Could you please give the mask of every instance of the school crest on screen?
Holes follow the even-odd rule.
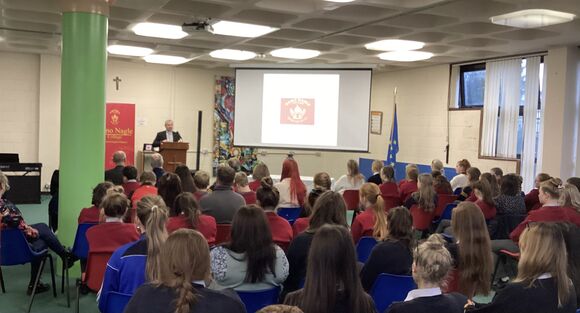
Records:
[[[312,125],[314,124],[315,103],[315,99],[311,98],[281,98],[280,123],[283,124],[289,124]]]

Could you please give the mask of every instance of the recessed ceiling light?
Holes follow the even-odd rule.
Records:
[[[144,60],[149,63],[165,64],[172,65],[176,65],[185,63],[191,60],[184,57],[178,56],[177,56],[153,54],[144,57]]]
[[[161,38],[172,39],[180,39],[186,37],[188,34],[182,30],[182,27],[180,26],[166,24],[152,23],[137,23],[132,29],[135,34],[142,36]]]
[[[153,49],[142,47],[123,45],[118,45],[114,44],[116,45],[110,45],[107,47],[107,51],[112,54],[119,55],[131,56],[135,56],[142,57],[151,54],[153,51]]]
[[[256,57],[256,53],[250,51],[246,51],[230,49],[219,49],[221,50],[217,50],[210,52],[210,56],[214,58],[222,59],[235,60],[241,61],[251,59],[255,57]]]
[[[505,14],[491,17],[490,19],[493,24],[503,25],[521,28],[535,28],[564,23],[572,21],[575,17],[574,14],[557,11],[542,9],[531,9],[527,10],[523,10]]]
[[[425,43],[417,41],[406,40],[394,39],[385,39],[387,40],[382,40],[366,44],[365,43],[365,48],[370,50],[389,51],[404,51],[415,50],[420,49],[424,47]]]
[[[242,23],[229,21],[220,21],[212,25],[213,31],[214,34],[239,37],[252,38],[258,37],[270,33],[279,29],[280,28],[271,27],[262,25]]]
[[[394,51],[382,53],[378,55],[380,59],[384,60],[402,62],[410,62],[423,60],[430,59],[433,55],[433,53],[420,51]]]
[[[305,49],[295,48],[284,48],[271,51],[270,54],[275,57],[293,59],[307,59],[311,58],[316,57],[321,53],[316,50]]]

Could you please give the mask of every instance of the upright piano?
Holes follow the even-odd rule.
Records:
[[[10,190],[4,194],[5,198],[16,204],[37,204],[41,203],[41,173],[42,163],[0,163],[0,171],[4,172],[8,178],[10,186]]]

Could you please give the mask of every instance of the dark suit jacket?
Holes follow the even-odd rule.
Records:
[[[153,145],[155,147],[159,147],[161,144],[161,142],[167,139],[166,131],[160,131],[162,132],[158,132],[154,140]],[[173,134],[173,142],[177,142],[182,139],[182,138],[179,133],[174,131]]]
[[[120,166],[120,165],[106,171],[105,172],[105,180],[111,182],[116,185],[122,185],[123,183],[123,171],[124,167],[125,166]]]
[[[373,175],[368,178],[367,182],[377,184],[375,185],[380,185],[382,184],[382,180],[381,177],[379,173]]]

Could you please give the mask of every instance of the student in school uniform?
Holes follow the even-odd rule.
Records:
[[[122,186],[124,190],[124,192],[128,199],[130,199],[134,191],[141,186],[139,182],[137,180],[138,172],[136,167],[129,165],[128,165],[123,168],[122,174],[123,172],[123,182]]]
[[[387,234],[387,225],[383,199],[380,193],[379,187],[373,183],[365,183],[359,190],[360,203],[364,206],[364,211],[356,216],[351,226],[351,233],[355,244],[364,236],[371,236],[380,241],[384,240]]]
[[[292,226],[293,232],[294,237],[303,232],[309,227],[309,222],[311,217],[314,213],[315,203],[319,196],[323,193],[329,190],[322,187],[316,185],[316,175],[322,174],[328,176],[328,173],[317,173],[315,176],[315,187],[309,193],[302,214],[306,215],[297,219]]]
[[[461,159],[463,160],[458,161],[456,165],[456,169],[457,175],[451,179],[450,183],[453,190],[454,191],[459,188],[463,188],[469,185],[469,181],[467,176],[466,173],[467,171],[471,166],[470,162],[466,159]]]
[[[262,186],[256,191],[257,201],[257,205],[263,209],[266,215],[272,235],[272,240],[283,248],[287,248],[294,236],[292,228],[288,221],[276,213],[276,208],[279,201],[279,193],[277,189],[273,187],[273,183],[270,177],[262,178]]]
[[[484,217],[488,221],[495,218],[496,212],[495,202],[493,201],[491,187],[488,181],[484,179],[482,179],[472,185],[473,190],[472,194],[475,195],[476,199],[475,204],[480,208],[483,213]]]
[[[253,191],[257,191],[257,190],[261,185],[261,180],[266,177],[270,177],[270,173],[268,168],[266,164],[262,162],[258,162],[254,168],[252,172],[252,180],[249,184],[250,189]]]
[[[243,172],[237,172],[234,179],[234,189],[245,199],[246,205],[255,204],[256,202],[256,192],[252,190],[249,186],[247,174]]]
[[[418,189],[417,183],[419,174],[417,166],[414,164],[408,164],[406,167],[406,178],[399,183],[399,187],[401,203],[405,203],[413,193],[417,191]]]
[[[437,235],[432,235],[428,240],[419,245],[415,255],[412,270],[413,278],[417,284],[418,288],[410,291],[404,301],[392,303],[385,313],[463,313],[467,299],[464,295],[457,293],[450,293],[442,294],[442,288],[445,285],[447,276],[453,265],[453,261],[449,252],[445,247],[442,239]]]
[[[518,273],[515,280],[497,293],[491,303],[483,305],[471,304],[466,312],[478,313],[575,313],[577,306],[574,287],[567,273],[567,253],[566,247],[560,226],[555,223],[533,223],[524,229],[520,241],[520,258],[518,264]]]
[[[381,175],[382,183],[379,187],[382,195],[395,198],[400,198],[400,192],[395,180],[395,173],[394,168],[390,165],[386,165],[381,170]]]
[[[461,192],[458,196],[458,200],[461,201],[469,201],[474,202],[477,200],[474,194],[473,193],[473,184],[474,184],[479,181],[481,174],[480,170],[478,168],[474,167],[470,167],[466,172],[467,177],[468,181],[468,185],[463,188]]]
[[[551,178],[549,174],[544,173],[540,173],[535,177],[534,188],[529,193],[525,195],[524,200],[526,207],[527,211],[531,211],[539,208],[542,206],[539,200],[539,188],[540,184],[550,179]]]
[[[203,171],[197,171],[194,176],[194,183],[198,191],[194,192],[194,196],[198,202],[205,196],[208,195],[208,188],[210,180],[209,174],[207,172]]]
[[[169,234],[170,234],[179,229],[185,228],[199,231],[207,241],[210,246],[214,244],[216,240],[217,230],[216,220],[212,216],[206,215],[201,213],[201,207],[191,192],[184,192],[179,194],[175,200],[174,205],[170,210],[170,215],[166,227]]]
[[[445,195],[452,195],[453,191],[449,182],[446,177],[441,174],[440,172],[436,171],[432,171],[431,175],[432,175],[434,182],[434,186],[435,190],[438,195],[444,194]]]
[[[87,223],[99,223],[99,219],[101,210],[101,204],[106,195],[108,190],[114,187],[113,183],[106,181],[98,184],[93,188],[92,195],[92,206],[88,208],[83,208],[80,213],[78,219],[78,224]]]
[[[382,181],[380,172],[383,166],[384,166],[383,161],[379,160],[374,160],[371,167],[372,169],[373,175],[368,178],[367,182],[376,184],[377,185],[381,185]]]

